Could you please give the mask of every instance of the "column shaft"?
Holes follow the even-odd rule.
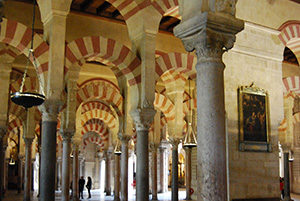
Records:
[[[40,201],[51,201],[55,200],[55,178],[56,156],[56,137],[57,125],[57,121],[43,121],[42,124],[42,143],[41,158],[40,189],[41,187],[40,194]]]
[[[149,163],[148,142],[148,130],[137,130],[137,162],[136,183],[136,200],[139,201],[144,201],[149,200]]]
[[[79,199],[79,168],[78,150],[78,145],[74,145],[73,148],[73,180],[72,184],[73,192],[73,201],[78,201]]]
[[[105,182],[106,180],[105,191],[107,196],[109,195],[110,197],[111,193],[111,177],[110,172],[111,174],[110,163],[110,152],[107,152],[106,155],[106,162],[105,160],[106,164],[105,162],[106,167],[105,174]]]
[[[121,200],[123,201],[127,201],[128,199],[128,140],[126,139],[124,139],[120,142],[122,142],[121,148],[122,152],[121,157]]]
[[[0,201],[2,201],[3,195],[4,178],[5,174],[4,176],[4,166],[1,164],[4,164],[5,158],[3,150],[3,139],[1,135],[0,137]]]
[[[190,192],[191,184],[191,148],[185,148],[186,158],[186,172],[185,170],[186,176],[186,200],[191,200]]]
[[[166,148],[162,147],[159,148],[160,152],[160,174],[159,172],[160,176],[160,192],[163,193],[167,192],[167,188],[166,177],[167,176],[166,171]]]
[[[171,185],[172,189],[171,200],[174,201],[178,201],[178,144],[175,144],[174,142],[172,149],[172,181]]]
[[[64,137],[63,141],[63,145],[62,162],[62,201],[69,201],[69,197],[70,181],[70,157],[71,143],[71,139],[68,135],[68,137]]]
[[[119,196],[120,192],[120,155],[115,154],[115,170],[114,187],[114,201],[120,201],[120,194]]]
[[[197,104],[202,106],[197,108],[198,127],[197,125],[198,133],[197,138],[198,144],[197,155],[199,179],[198,180],[198,199],[206,201],[207,200],[227,200],[226,167],[226,154],[225,131],[225,117],[224,94],[224,85],[223,74],[224,66],[221,60],[213,60],[199,63],[197,63]],[[208,164],[207,161],[211,161]]]
[[[23,185],[22,176],[22,167],[23,163],[22,165],[22,160],[21,156],[19,156],[18,161],[18,172],[17,183],[18,181],[17,186],[17,193],[20,194],[22,190],[22,183]]]
[[[25,174],[24,181],[25,179],[24,186],[24,201],[30,201],[31,199],[31,192],[32,174],[32,165],[31,161],[32,157],[32,139],[28,138],[30,139],[24,139],[25,141]]]
[[[284,199],[282,200],[286,201],[290,201],[291,200],[290,193],[290,183],[289,166],[289,153],[287,152],[285,153],[284,154]]]
[[[154,149],[153,147],[152,154],[152,200],[157,200],[157,147],[155,147]]]

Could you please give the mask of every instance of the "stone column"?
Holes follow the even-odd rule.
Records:
[[[18,159],[18,170],[17,185],[17,193],[20,194],[22,190],[22,182],[23,184],[22,177],[22,169],[23,163],[22,165],[23,156],[20,156],[19,154]]]
[[[171,199],[173,201],[178,201],[178,145],[180,142],[180,140],[178,139],[172,139],[171,141],[170,139],[172,146],[172,181],[171,186],[172,190]]]
[[[79,201],[79,169],[79,146],[75,143],[73,143],[73,180],[72,184],[73,192],[73,201]]]
[[[166,147],[162,146],[159,147],[160,157],[160,173],[159,171],[160,177],[160,188],[159,192],[162,193],[164,193],[168,191],[168,186],[166,180],[167,175],[166,172],[167,167],[166,166],[166,161],[167,163],[166,156],[166,149],[167,151]]]
[[[69,201],[69,197],[70,181],[70,162],[71,144],[71,140],[73,133],[65,132],[64,131],[62,135],[63,139],[63,143],[62,162],[62,201]]]
[[[57,190],[61,190],[62,186],[62,160],[61,156],[59,156],[57,157],[56,172],[56,188]]]
[[[105,184],[105,188],[106,196],[110,196],[111,194],[111,171],[110,167],[111,169],[110,162],[111,153],[110,151],[106,151],[106,155],[105,158],[106,156],[105,163],[106,167],[105,168],[105,179],[106,183]]]
[[[45,102],[42,107],[43,107],[42,112],[42,133],[41,152],[40,187],[41,187],[40,192],[40,201],[51,201],[55,200],[55,179],[56,157],[56,143],[57,123],[58,105],[53,104]]]
[[[114,175],[115,173],[114,182],[114,201],[120,201],[120,156],[119,154],[115,154],[115,161],[114,159],[115,163],[115,170]]]
[[[33,138],[24,138],[25,144],[25,174],[24,181],[25,179],[24,186],[24,201],[30,201],[31,199],[31,192],[32,174],[32,161],[31,163],[32,155],[32,144]]]
[[[123,201],[127,201],[128,199],[128,143],[130,139],[130,136],[123,135],[119,137],[121,138],[120,139],[122,144],[121,145],[121,152],[122,150],[121,159],[121,200]]]
[[[152,167],[151,174],[152,178],[151,176],[152,184],[152,200],[158,200],[157,195],[157,151],[158,145],[154,144],[152,144],[150,145],[152,156]]]
[[[3,153],[3,139],[4,134],[0,133],[0,165],[1,163],[0,168],[0,201],[2,201],[3,194],[4,178],[4,166],[1,164],[4,164],[5,159],[5,155]]]
[[[286,152],[284,154],[284,197],[283,201],[289,201],[291,200],[290,193],[290,182],[289,165],[289,154],[290,153]]]
[[[197,199],[206,201],[209,200],[227,200],[226,165],[225,119],[224,90],[224,85],[223,72],[225,67],[222,61],[222,53],[232,48],[235,40],[235,35],[243,29],[243,21],[239,20],[235,18],[235,1],[213,1],[202,3],[201,1],[193,0],[190,2],[180,2],[180,9],[183,19],[180,24],[175,27],[174,34],[182,40],[187,51],[191,51],[196,50],[197,58],[197,63],[196,67],[197,73],[197,108],[197,139],[198,143],[197,156],[198,190]]]
[[[100,184],[99,177],[100,170],[99,165],[100,161],[99,163],[99,158],[98,151],[95,156],[95,173],[94,184],[93,184],[95,189],[99,189]]]
[[[153,122],[153,118],[156,112],[154,109],[149,106],[150,107],[145,107],[141,109],[136,110],[133,114],[133,118],[135,122],[137,135],[136,156],[137,157],[136,178],[136,200],[140,201],[141,200],[149,200],[149,164],[148,141],[148,136],[149,128],[152,122]]]
[[[185,168],[186,166],[185,170],[186,178],[185,176],[186,180],[186,200],[191,200],[190,192],[191,186],[191,154],[192,148],[188,147],[186,147],[185,150],[186,155],[185,162]]]

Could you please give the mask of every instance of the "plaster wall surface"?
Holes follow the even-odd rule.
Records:
[[[278,136],[277,129],[281,120],[283,119],[283,96],[282,73],[282,63],[283,47],[275,38],[276,32],[252,24],[246,23],[245,28],[242,32],[238,34],[235,46],[232,50],[224,54],[223,59],[226,66],[224,74],[225,86],[225,108],[228,115],[228,121],[229,157],[230,199],[239,198],[257,198],[280,197],[279,183],[278,140]],[[268,90],[269,95],[270,125],[270,141],[272,145],[272,153],[260,152],[240,152],[238,149],[238,95],[237,90],[239,86],[248,86],[253,82],[255,86]]]

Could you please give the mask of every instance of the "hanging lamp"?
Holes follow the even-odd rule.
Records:
[[[190,99],[189,102],[189,110],[188,123],[187,132],[184,139],[183,147],[192,148],[197,146],[197,142],[194,131],[193,130],[191,120],[192,115],[191,104],[192,99]],[[189,87],[189,94],[191,94],[190,87],[190,78],[188,79]]]
[[[13,102],[18,105],[20,105],[27,109],[33,106],[37,106],[42,104],[45,100],[45,96],[41,94],[37,93],[29,92],[24,92],[23,90],[28,69],[29,63],[29,58],[32,57],[33,61],[33,65],[37,73],[37,67],[33,49],[34,35],[35,12],[36,3],[36,2],[37,1],[33,0],[33,15],[32,26],[31,45],[28,55],[27,64],[23,75],[22,80],[21,86],[19,91],[12,94],[11,95],[10,97],[12,101]],[[39,75],[37,75],[38,78],[41,91],[43,92],[42,87],[42,83],[41,83]]]
[[[121,145],[120,140],[117,140],[117,143],[114,149],[114,154],[117,155],[121,155],[122,151],[121,150]]]

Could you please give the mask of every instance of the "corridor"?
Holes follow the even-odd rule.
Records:
[[[112,201],[114,197],[112,196],[107,196],[99,190],[92,190],[91,193],[92,193],[92,197],[91,199],[87,199],[88,196],[87,191],[84,191],[84,199],[82,200],[97,201]],[[23,193],[19,194],[18,195],[16,191],[8,191],[3,201],[22,201],[23,199]],[[158,196],[158,200],[161,201],[170,201],[171,199],[171,189],[168,189],[170,190],[166,193],[159,193]],[[184,189],[180,189],[179,192],[179,200],[182,201],[183,201],[185,197],[185,193]],[[60,201],[61,199],[61,193],[60,191],[56,191],[55,197],[56,197],[55,201]],[[135,199],[135,195],[129,195],[129,200],[127,201],[134,201]],[[32,201],[38,201],[38,199],[36,195],[36,192],[34,192]],[[149,200],[151,199],[151,195],[150,194]]]

